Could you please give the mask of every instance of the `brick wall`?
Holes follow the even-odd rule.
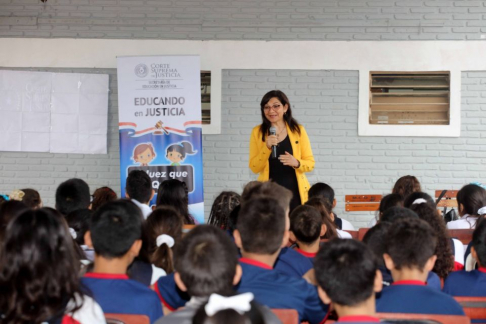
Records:
[[[47,0],[44,4],[37,0],[0,0],[0,37],[124,38],[185,39],[210,39],[243,40],[247,39],[280,40],[435,40],[458,40],[483,39],[482,34],[486,34],[486,7],[484,1],[459,0],[455,1],[418,0],[402,1],[387,0],[381,1],[351,0],[300,0],[292,1],[214,0],[169,1],[163,0]]]

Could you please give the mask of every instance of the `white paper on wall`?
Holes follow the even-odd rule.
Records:
[[[91,74],[37,72],[0,70],[0,151],[29,151],[38,152],[106,154],[107,150],[108,94],[108,75]]]

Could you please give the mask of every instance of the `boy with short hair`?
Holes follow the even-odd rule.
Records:
[[[412,218],[404,218],[394,222],[385,238],[386,246],[383,257],[387,268],[391,271],[394,282],[391,286],[384,289],[377,301],[377,311],[387,313],[405,313],[428,314],[457,315],[465,315],[462,307],[450,296],[436,289],[426,286],[427,275],[433,268],[437,257],[435,253],[437,242],[437,238],[432,228],[423,220]]]
[[[142,243],[141,239],[142,233],[142,216],[138,206],[127,200],[119,200],[105,204],[95,212],[90,221],[90,229],[85,236],[86,244],[94,247],[95,253],[94,269],[82,278],[82,283],[92,292],[93,296],[105,313],[114,313],[147,315],[152,323],[162,316],[162,308],[156,293],[140,283],[130,279],[126,274],[128,267],[139,253]]]
[[[472,256],[477,262],[479,267],[477,270],[467,271],[461,271],[451,272],[447,278],[444,285],[443,291],[448,294],[454,296],[486,297],[486,222],[483,218],[477,224],[476,228],[473,233],[471,252]]]
[[[277,200],[263,196],[251,199],[244,202],[240,211],[237,223],[237,228],[234,232],[235,243],[240,249],[242,256],[240,260],[243,272],[242,278],[237,288],[239,293],[252,292],[255,296],[255,300],[271,308],[297,309],[301,321],[307,321],[311,323],[321,323],[326,317],[328,308],[319,300],[316,288],[303,279],[289,276],[274,270],[273,266],[279,254],[281,248],[287,244],[289,227],[288,212],[284,210]]]
[[[319,296],[324,303],[328,304],[332,303],[337,313],[339,318],[336,323],[344,323],[351,324],[378,323],[381,321],[376,317],[375,302],[375,293],[380,292],[382,288],[382,280],[381,273],[378,269],[376,260],[372,252],[361,242],[354,240],[345,240],[335,239],[331,241],[324,243],[315,260],[315,273],[318,285]]]
[[[139,170],[132,170],[129,174],[126,180],[126,197],[131,199],[131,201],[137,205],[140,209],[145,219],[151,214],[152,210],[149,206],[150,201],[153,197],[155,193],[152,187],[152,183],[150,178],[145,171]]]
[[[330,203],[333,209],[336,207],[337,201],[335,198],[335,193],[332,187],[325,183],[319,182],[311,186],[308,193],[309,199],[315,197],[320,197],[328,200]],[[331,211],[330,215],[333,221],[339,230],[349,230],[354,231],[355,229],[351,223],[344,219],[339,218],[336,214]]]
[[[228,297],[235,294],[233,286],[239,282],[242,274],[241,267],[238,263],[237,249],[227,234],[222,230],[216,227],[208,225],[200,225],[189,232],[175,249],[174,256],[176,272],[174,278],[177,285],[182,291],[186,291],[191,297],[182,310],[175,311],[159,320],[156,324],[166,324],[175,323],[188,324],[192,323],[192,318],[198,309],[207,302],[211,294],[217,294]],[[266,323],[280,323],[276,317],[268,308],[261,306],[259,308],[263,315]]]
[[[274,266],[274,269],[291,276],[302,277],[313,267],[314,258],[319,250],[320,240],[320,236],[323,236],[325,232],[325,225],[322,224],[322,217],[317,209],[310,206],[302,205],[294,209],[290,215],[290,240],[297,243],[298,247],[295,249],[284,247],[281,251]]]
[[[72,178],[63,182],[57,187],[55,197],[55,209],[65,216],[74,211],[82,209],[87,209],[90,204],[90,190],[88,184],[84,180],[76,178]]]

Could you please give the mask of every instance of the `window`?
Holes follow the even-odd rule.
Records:
[[[369,110],[369,124],[378,124],[399,125],[404,124],[427,125],[450,125],[450,72],[370,72],[370,82],[369,97],[370,101]]]
[[[211,124],[211,71],[201,71],[201,94],[202,124],[207,125]]]

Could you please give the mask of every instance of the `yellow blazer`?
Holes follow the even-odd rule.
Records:
[[[312,171],[314,168],[315,162],[308,136],[303,126],[299,125],[301,134],[291,132],[287,124],[287,131],[292,148],[294,157],[300,162],[300,166],[295,170],[301,201],[303,205],[308,199],[308,192],[310,185],[308,180],[304,173]],[[258,181],[269,181],[269,162],[268,160],[271,153],[271,150],[267,148],[266,143],[262,139],[262,135],[260,131],[260,125],[253,128],[250,140],[249,167],[255,173],[259,173]]]

